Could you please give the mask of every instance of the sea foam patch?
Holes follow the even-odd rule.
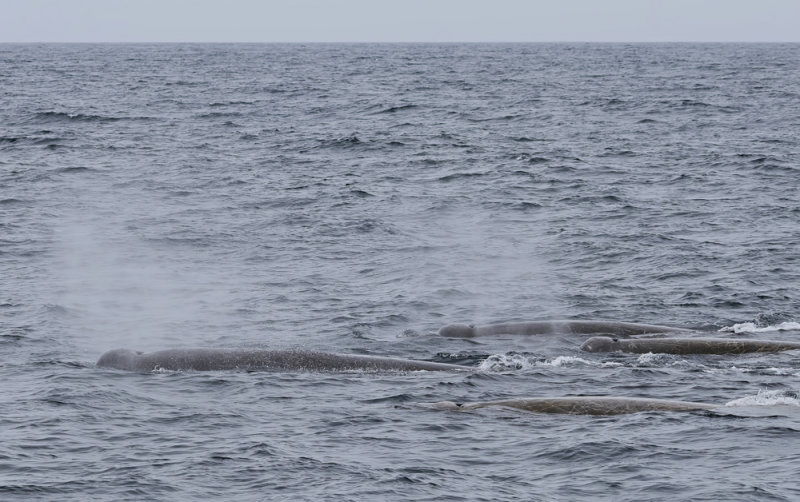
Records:
[[[721,332],[744,333],[780,332],[781,331],[800,331],[800,322],[787,321],[775,325],[763,326],[759,327],[753,322],[739,323],[728,327],[724,327],[719,330]]]
[[[781,390],[761,390],[755,395],[747,396],[729,401],[724,405],[728,407],[743,406],[762,406],[783,405],[796,406],[800,407],[800,400],[795,393]]]
[[[582,367],[586,366],[597,367],[613,367],[620,366],[620,363],[600,363],[574,356],[558,356],[554,358],[541,360],[536,358],[519,354],[494,354],[485,359],[477,368],[481,371],[491,371],[524,370],[533,368],[550,367]]]

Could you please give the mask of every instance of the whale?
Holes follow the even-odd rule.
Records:
[[[440,336],[455,338],[467,338],[489,336],[512,335],[580,334],[610,334],[619,337],[626,337],[645,334],[668,333],[689,333],[693,330],[667,326],[613,321],[583,320],[554,320],[550,321],[536,321],[494,324],[482,326],[463,324],[452,324],[442,327],[439,331]]]
[[[535,397],[461,403],[446,401],[431,403],[426,406],[436,409],[460,411],[491,407],[513,408],[529,412],[539,413],[585,415],[615,415],[654,411],[684,411],[711,410],[720,406],[707,403],[647,398],[639,398],[604,396],[570,396],[566,397]]]
[[[258,370],[309,371],[323,372],[333,371],[475,371],[470,367],[452,364],[377,356],[342,354],[300,350],[245,350],[201,349],[174,349],[145,353],[124,349],[111,350],[101,355],[96,364],[97,367],[142,372],[150,372],[158,370],[179,371]]]
[[[587,339],[581,346],[581,350],[589,352],[613,352],[618,351],[634,353],[661,353],[685,355],[692,354],[738,354],[758,352],[774,352],[800,349],[800,342],[748,339],[704,338],[670,338],[622,339],[600,336]]]

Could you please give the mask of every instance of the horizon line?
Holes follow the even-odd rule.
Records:
[[[161,40],[145,41],[95,41],[91,40],[81,41],[4,41],[0,40],[0,44],[243,44],[353,44],[463,44],[580,44],[584,43],[597,44],[662,44],[666,43],[681,44],[799,44],[800,40],[543,40],[515,41],[507,40],[451,41],[411,41],[407,40],[387,41],[254,41],[165,41]]]

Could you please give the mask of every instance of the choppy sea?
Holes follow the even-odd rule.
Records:
[[[691,356],[581,353],[582,336],[568,335],[463,340],[436,336],[443,324],[559,319],[611,319],[694,328],[718,336],[800,340],[800,44],[13,45],[0,45],[0,500],[428,500],[475,501],[516,500],[799,500],[800,353]],[[478,368],[475,373],[164,372],[142,374],[95,367],[99,354],[118,347],[147,351],[181,347],[310,349],[459,363]],[[651,412],[609,417],[534,414],[499,407],[460,412],[433,410],[419,403],[571,395],[649,397],[720,403],[722,412]]]

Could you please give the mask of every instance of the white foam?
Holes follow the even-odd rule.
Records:
[[[798,373],[796,368],[784,367],[772,367],[768,368],[749,368],[740,370],[744,373],[766,374],[770,374],[780,376],[800,376],[800,373]]]
[[[760,390],[756,395],[744,397],[730,401],[724,405],[728,407],[739,406],[764,406],[781,405],[800,406],[800,399],[794,396],[788,395],[785,391],[775,390]]]
[[[690,364],[688,361],[681,359],[677,356],[670,354],[648,352],[640,355],[637,359],[636,366],[645,367],[657,367],[680,366],[689,366]]]
[[[478,371],[493,372],[499,372],[513,370],[527,370],[535,368],[549,367],[554,368],[586,367],[615,368],[629,366],[624,363],[616,361],[594,361],[575,356],[562,355],[551,359],[539,360],[535,358],[519,354],[492,354],[478,366]],[[670,354],[648,353],[639,355],[632,367],[656,367],[687,366],[693,364]]]
[[[158,367],[154,367],[151,371],[151,373],[164,374],[166,374],[177,373],[181,371],[176,370],[172,370],[157,366]]]
[[[537,360],[518,354],[505,355],[499,354],[495,354],[490,356],[482,362],[478,368],[482,371],[492,371],[523,370],[538,367],[565,367],[588,366],[619,366],[619,363],[599,363],[574,356],[558,356],[553,359],[543,360],[545,361]]]
[[[597,364],[588,360],[579,357],[571,356],[559,356],[554,359],[549,361],[541,361],[536,363],[537,366],[567,367],[586,365],[592,366],[596,366]]]
[[[641,354],[637,359],[637,363],[642,364],[649,365],[654,363],[658,363],[662,362],[664,358],[664,354],[655,354],[651,352],[647,352],[649,353]]]
[[[779,376],[800,376],[800,373],[797,372],[795,368],[786,368],[773,367],[762,370],[762,373],[770,373]]]
[[[787,331],[800,330],[800,323],[798,322],[787,321],[775,325],[763,327],[758,327],[755,323],[750,322],[735,324],[732,326],[724,327],[719,330],[721,332],[746,333],[775,332],[773,331]]]
[[[482,361],[478,368],[479,371],[503,371],[511,369],[515,370],[531,368],[532,366],[529,359],[521,355],[517,354],[510,355],[494,354]]]

